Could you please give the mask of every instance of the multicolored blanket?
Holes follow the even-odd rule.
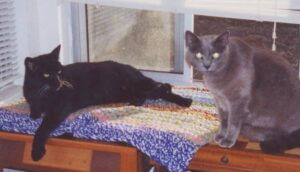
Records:
[[[174,104],[158,100],[147,100],[144,106],[139,107],[129,106],[126,104],[114,104],[102,106],[96,106],[83,109],[70,115],[50,136],[58,136],[66,133],[70,133],[76,138],[100,140],[114,142],[125,142],[137,148],[151,158],[167,168],[170,172],[179,172],[185,170],[193,156],[200,147],[211,141],[219,126],[219,122],[215,114],[215,108],[210,94],[207,89],[203,88],[189,87],[177,87],[172,90],[178,94],[193,99],[193,105],[189,108],[182,108]],[[29,116],[29,109],[24,99],[0,107],[0,130],[5,131],[29,134],[33,135],[43,119],[32,120]]]

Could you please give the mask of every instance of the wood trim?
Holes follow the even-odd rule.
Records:
[[[97,141],[87,141],[79,139],[73,139],[71,140],[59,138],[49,138],[47,142],[47,145],[53,145],[67,147],[72,147],[76,148],[89,149],[97,151],[109,152],[118,153],[131,154],[137,150],[134,148],[126,145],[122,145],[114,143],[110,143]],[[33,136],[31,135],[27,135],[14,133],[4,132],[0,131],[0,138],[8,140],[17,141],[28,142],[32,142],[33,138]]]
[[[31,156],[31,143],[27,142],[25,145],[22,162],[25,164],[32,165],[40,166],[44,167],[57,168],[68,170],[80,171],[89,172],[91,167],[92,159],[92,150],[83,149],[66,147],[61,147],[49,145],[46,146],[47,154],[47,155],[43,157],[44,158],[39,161],[32,161]]]
[[[233,171],[238,172],[280,172],[284,171],[295,172],[300,172],[300,156],[287,154],[273,155],[265,154],[258,150],[252,150],[247,147],[247,141],[237,142],[236,147],[229,149],[225,149],[221,148],[216,145],[208,145],[200,149],[190,163],[188,169],[191,170],[210,171],[217,172],[229,172]],[[116,153],[120,155],[120,172],[139,172],[143,171],[141,153],[135,148],[125,145],[113,143],[78,140],[71,140],[59,138],[50,138],[47,143],[47,147],[49,147],[70,148],[77,150],[85,150],[98,151],[112,153]],[[30,148],[33,136],[27,135],[4,132],[0,132],[0,139],[23,142]],[[150,161],[152,165],[156,166],[159,171],[166,171],[165,168],[161,168],[161,166],[153,161]],[[228,162],[222,160],[223,157],[228,158]]]
[[[263,153],[259,150],[255,150],[247,149],[247,142],[241,141],[237,142],[236,146],[230,149],[219,148],[219,146],[210,144],[198,150],[198,151],[194,157],[190,162],[188,169],[189,170],[201,171],[206,172],[281,172],[285,171],[290,172],[300,172],[300,155],[285,154],[273,155]],[[158,172],[166,172],[167,170],[154,161],[150,161],[150,164],[154,165]]]
[[[122,153],[121,156],[121,172],[138,172],[137,152],[138,151],[129,151],[126,153]]]
[[[120,154],[121,161],[120,168],[120,172],[138,172],[143,168],[139,167],[141,159],[139,156],[139,152],[136,148],[123,144],[111,143],[95,141],[88,141],[77,139],[73,139],[53,138],[49,138],[46,146],[48,150],[48,147],[55,147],[61,149],[68,148],[82,150],[99,151],[104,152],[115,153]],[[33,135],[27,135],[0,131],[0,139],[2,139],[21,142],[25,142],[26,146],[31,148],[31,144],[33,139]],[[25,159],[26,163],[30,161]],[[27,157],[28,155],[28,151],[26,155]],[[33,163],[28,163],[31,164]],[[39,164],[34,164],[37,165]]]

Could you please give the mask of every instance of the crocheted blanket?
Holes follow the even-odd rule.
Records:
[[[57,129],[51,133],[51,136],[57,136],[69,133],[77,138],[99,140],[113,142],[125,142],[137,148],[151,158],[167,168],[170,172],[177,172],[184,171],[187,167],[189,162],[200,147],[210,142],[214,136],[219,126],[219,122],[215,114],[215,108],[210,94],[207,89],[203,88],[189,87],[177,87],[172,89],[177,94],[194,99],[190,108],[183,108],[171,103],[165,102],[161,100],[147,100],[145,104],[141,107],[129,106],[126,104],[114,104],[102,106],[95,106],[83,109],[72,114]],[[0,107],[0,130],[33,135],[43,119],[32,120],[29,116],[29,109],[24,99],[22,99]]]

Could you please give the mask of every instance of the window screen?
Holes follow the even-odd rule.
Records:
[[[93,62],[99,61],[110,60],[116,61],[134,66],[139,69],[143,70],[181,73],[183,69],[183,66],[176,48],[176,34],[178,26],[176,24],[177,19],[175,14],[166,12],[162,12],[121,8],[103,6],[87,5],[88,44],[89,60]]]

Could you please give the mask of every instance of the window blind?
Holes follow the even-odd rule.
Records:
[[[0,0],[0,90],[9,85],[16,79],[18,70],[17,64],[16,45],[16,37],[14,21],[15,21],[14,16],[14,5],[13,0]]]
[[[279,22],[300,24],[300,10],[300,0],[221,0],[155,0],[70,0],[68,1],[80,2],[90,4],[96,4],[100,5],[118,7],[151,10],[155,10],[172,12],[177,13],[189,13],[198,15],[202,15],[219,17],[223,17],[254,20],[263,21],[272,21]]]

